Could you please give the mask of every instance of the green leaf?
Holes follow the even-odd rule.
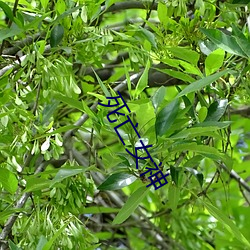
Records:
[[[16,245],[10,240],[8,241],[10,249],[11,250],[23,250],[20,248]]]
[[[51,32],[50,41],[50,43],[51,47],[55,47],[60,43],[63,38],[64,32],[64,27],[60,24],[59,24],[55,26],[54,27]]]
[[[193,138],[199,136],[206,135],[207,132],[214,131],[220,128],[216,127],[192,127],[187,129],[186,129],[170,137],[170,139],[188,139]]]
[[[155,39],[155,35],[151,32],[150,31],[139,26],[140,30],[135,33],[137,34],[139,33],[143,40],[145,40],[149,41],[153,48],[156,48],[157,46]]]
[[[224,75],[230,72],[230,70],[224,70],[220,72],[219,72],[201,79],[194,82],[189,85],[177,95],[177,98],[187,94],[193,92],[197,91],[212,83],[217,80]]]
[[[170,165],[170,169],[171,179],[175,184],[177,186],[178,186],[179,178],[179,174],[181,170],[181,168],[178,168]]]
[[[6,16],[12,21],[14,21],[14,17],[13,13],[11,9],[7,4],[2,1],[0,1],[0,8],[2,8]]]
[[[238,55],[242,57],[246,57],[246,55],[241,48],[237,42],[236,38],[235,37],[224,34],[222,31],[215,29],[208,29],[200,28],[201,32],[202,32],[213,42],[220,48],[232,54]]]
[[[0,222],[3,223],[4,223],[6,219],[8,219],[9,216],[15,213],[22,212],[25,210],[23,208],[15,209],[7,207],[5,211],[1,211],[0,214]]]
[[[100,85],[106,97],[111,97],[111,95],[109,91],[108,90],[105,85],[100,78],[96,73],[94,70],[94,73],[98,82]]]
[[[179,152],[185,150],[196,152],[215,161],[222,160],[227,166],[231,166],[230,159],[232,159],[225,154],[219,152],[216,148],[205,145],[198,145],[194,142],[191,143],[186,143],[174,145],[171,150],[172,153],[177,152]]]
[[[198,62],[200,55],[198,52],[188,49],[179,47],[173,47],[168,49],[175,57],[179,58],[191,63],[192,65],[196,66]]]
[[[58,108],[59,102],[55,100],[52,100],[49,104],[45,104],[44,107],[42,114],[42,124],[46,124],[50,119],[53,115],[56,109]]]
[[[37,250],[43,250],[43,248],[46,244],[48,242],[45,236],[43,235],[41,235],[37,246],[36,249]]]
[[[170,183],[168,191],[168,203],[170,208],[174,211],[177,209],[178,201],[179,203],[180,194],[180,190],[175,184],[171,183]]]
[[[100,190],[117,190],[129,185],[134,182],[137,178],[133,175],[127,173],[121,172],[113,174],[106,179],[98,188]]]
[[[157,89],[157,90],[154,94],[151,99],[153,106],[156,112],[158,108],[164,99],[166,92],[166,87],[162,86],[161,87]]]
[[[60,182],[66,178],[71,177],[69,176],[73,176],[86,171],[86,168],[81,167],[77,166],[75,167],[71,166],[67,166],[65,167],[60,169],[54,178],[51,183],[51,186],[55,184],[56,183]]]
[[[250,244],[249,242],[234,223],[231,219],[230,219],[220,210],[211,204],[200,199],[203,203],[210,214],[214,217],[220,222],[221,222],[226,229],[239,240],[245,245],[249,248],[250,248]]]
[[[145,196],[146,196],[150,189],[145,186],[141,186],[143,187],[138,188],[128,199],[117,215],[114,219],[112,223],[113,224],[120,224],[123,222],[131,215],[141,202]]]
[[[249,4],[250,1],[248,0],[233,0],[232,3],[233,4],[241,4],[245,5]]]
[[[220,69],[220,68],[223,64],[224,61],[225,51],[221,49],[218,49],[209,54],[205,61],[205,72],[207,76],[210,75]]]
[[[228,126],[233,123],[230,121],[216,122],[218,121],[203,121],[205,122],[198,123],[192,126],[195,127],[217,127],[217,129],[220,129],[228,127]]]
[[[147,87],[148,83],[148,73],[150,66],[150,61],[148,60],[145,68],[144,71],[141,76],[137,84],[134,95],[136,99],[138,97],[143,90]]]
[[[65,96],[57,92],[54,92],[53,97],[58,100],[66,104],[83,112],[85,112],[85,111],[81,102],[75,99],[71,98],[67,96]]]
[[[202,155],[195,155],[195,156],[191,158],[186,162],[185,162],[184,166],[185,168],[187,167],[191,167],[198,166],[200,163],[204,158]]]
[[[181,80],[184,81],[191,83],[191,82],[195,81],[195,79],[187,74],[182,72],[171,69],[162,69],[156,68],[156,70],[166,74],[173,77]]]
[[[174,122],[178,113],[179,108],[179,104],[178,99],[174,99],[171,103],[169,103],[166,107],[162,109],[156,117],[155,127],[156,135],[157,136],[161,136],[165,134]]]
[[[51,184],[51,180],[46,179],[41,177],[33,176],[29,177],[26,177],[26,187],[24,191],[25,192],[38,191],[43,190],[49,188]]]
[[[198,117],[200,122],[203,122],[205,119],[207,115],[208,109],[204,106],[202,106],[198,112]]]
[[[47,250],[51,249],[51,248],[53,244],[53,243],[65,229],[68,225],[70,223],[68,222],[66,223],[67,222],[63,222],[65,223],[61,228],[55,232],[53,236],[45,245],[42,250]]]
[[[111,213],[115,213],[120,211],[120,209],[118,208],[107,207],[97,206],[92,206],[90,207],[82,207],[81,211],[80,209],[81,214],[96,214]]]
[[[46,9],[49,2],[49,0],[42,0],[40,1],[43,8]]]
[[[14,194],[16,191],[18,187],[18,181],[16,177],[12,172],[7,169],[3,168],[0,168],[0,182],[4,188],[5,189],[12,194]]]
[[[250,57],[250,43],[244,36],[244,39],[243,39],[239,37],[235,37],[236,40],[238,44],[245,54],[249,57]]]
[[[219,121],[220,119],[224,114],[226,110],[228,104],[228,100],[226,99],[221,99],[223,100],[216,101],[210,105],[208,109],[208,113],[206,118],[204,122],[211,121]]]
[[[161,23],[166,24],[167,24],[168,16],[167,17],[167,12],[168,12],[166,4],[160,1],[158,4],[157,11],[158,17]]]
[[[188,73],[200,76],[201,77],[203,77],[203,75],[197,66],[193,66],[193,65],[187,62],[180,60],[179,61],[179,65],[183,67],[184,68],[184,72],[187,73]]]
[[[15,25],[10,28],[4,29],[2,29],[0,31],[0,41],[2,41],[7,38],[14,36],[16,36],[23,32],[24,30],[19,28],[19,27]]]
[[[201,187],[202,187],[204,179],[204,177],[202,173],[193,168],[186,167],[185,169],[193,175],[195,176],[199,183]]]

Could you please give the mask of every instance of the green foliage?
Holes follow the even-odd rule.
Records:
[[[249,20],[248,1],[196,1],[182,0],[160,1],[79,1],[75,0],[41,1],[20,1],[0,1],[0,134],[0,245],[8,245],[9,249],[131,249],[243,249],[249,249],[249,203],[249,161],[250,157],[249,116]],[[135,160],[125,149],[134,154],[140,143],[138,136],[128,123],[117,129],[124,141],[124,146],[113,129],[127,119],[127,114],[136,126],[144,145],[153,145],[148,150],[152,158],[163,174],[167,174],[168,183],[159,189],[148,188],[151,173],[141,175],[154,164],[148,159],[141,159],[137,170]],[[109,116],[114,122],[108,123],[107,115],[119,106],[104,107],[97,103],[108,104],[106,97],[116,97],[117,91],[121,93],[131,112],[121,109]],[[138,150],[139,157],[146,157],[145,150]],[[115,105],[115,100],[111,100],[110,104]]]

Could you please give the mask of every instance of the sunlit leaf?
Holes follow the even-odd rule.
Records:
[[[210,75],[220,69],[220,68],[223,64],[225,54],[224,50],[220,49],[218,49],[209,54],[205,61],[205,69],[206,75]]]
[[[195,51],[189,49],[178,47],[172,47],[168,49],[171,53],[172,52],[175,57],[179,58],[191,63],[191,64],[196,66],[198,62],[200,55]]]
[[[12,194],[14,194],[16,191],[18,187],[18,181],[16,177],[12,172],[7,169],[3,168],[0,168],[0,182],[5,189]]]
[[[148,83],[148,73],[150,65],[150,61],[148,60],[145,68],[144,71],[141,76],[137,84],[135,92],[135,97],[138,97],[143,90],[147,87]]]
[[[153,106],[155,110],[156,112],[158,108],[163,101],[166,93],[166,88],[163,86],[161,86],[155,93],[151,99]]]
[[[100,190],[115,190],[120,189],[131,184],[132,183],[137,179],[134,175],[122,172],[117,173],[113,174],[106,179],[98,188]]]

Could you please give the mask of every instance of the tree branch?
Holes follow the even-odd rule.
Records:
[[[250,186],[237,174],[234,170],[230,170],[222,163],[218,165],[223,169],[229,174],[231,178],[235,179],[239,184],[240,185],[246,190],[249,192],[250,192]]]
[[[38,33],[37,33],[32,36],[28,36],[24,39],[13,44],[13,47],[7,48],[3,50],[3,55],[15,55],[18,51],[22,49],[26,46],[30,45],[35,41],[39,40],[39,39],[44,37],[45,33],[46,32],[40,32]]]

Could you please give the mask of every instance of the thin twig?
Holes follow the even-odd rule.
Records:
[[[154,8],[155,0],[153,0],[150,7],[149,11],[147,13],[146,19],[141,26],[143,29],[145,27],[146,23],[146,21],[148,21],[150,17],[152,10],[153,6]]]
[[[36,115],[36,113],[38,105],[40,95],[41,85],[41,79],[39,83],[38,82],[38,87],[37,92],[36,99],[33,109],[33,114]]]
[[[218,164],[220,168],[224,169],[230,176],[232,179],[236,180],[239,184],[240,185],[246,190],[249,192],[250,192],[250,186],[237,174],[234,170],[230,170],[223,164],[225,163],[220,163],[222,164]]]
[[[13,16],[15,16],[19,0],[15,0],[15,1],[12,13],[13,13]],[[0,48],[0,55],[2,55],[2,53],[6,43],[6,42],[5,38],[2,42],[2,44]],[[10,28],[12,24],[12,20],[9,19],[8,22],[8,28]]]

